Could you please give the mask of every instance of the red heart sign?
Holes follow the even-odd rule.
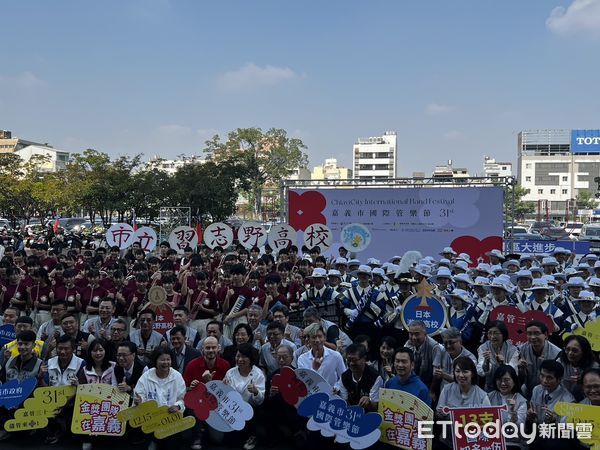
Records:
[[[280,372],[281,373],[275,375],[272,380],[272,385],[277,387],[285,402],[291,405],[296,405],[299,399],[307,395],[308,391],[306,385],[297,376],[293,369],[289,367],[283,367]]]
[[[471,261],[473,261],[473,266],[477,266],[480,256],[485,262],[489,262],[488,257],[484,254],[494,249],[503,249],[503,241],[501,236],[489,236],[481,240],[472,236],[466,236],[461,236],[456,238],[452,241],[451,246],[457,253],[467,253],[470,257]]]
[[[514,345],[519,345],[527,342],[526,328],[526,324],[532,320],[536,320],[545,323],[551,335],[555,326],[553,320],[542,311],[528,311],[524,313],[520,311],[517,307],[504,305],[497,307],[490,312],[489,321],[502,321],[506,326],[509,333],[509,337]]]
[[[326,199],[322,194],[316,191],[310,191],[299,194],[293,191],[289,191],[288,197],[289,225],[293,227],[296,231],[302,231],[310,225],[315,223],[326,224],[326,219],[322,213],[326,206]]]
[[[206,387],[203,383],[199,383],[195,388],[185,394],[184,400],[185,406],[193,410],[195,417],[199,420],[206,420],[208,417],[211,411],[216,409],[218,405],[218,401],[216,397],[209,393]]]

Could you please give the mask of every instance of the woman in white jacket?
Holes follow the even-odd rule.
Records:
[[[159,406],[168,406],[169,413],[184,412],[184,397],[186,393],[186,386],[183,378],[181,374],[172,368],[172,363],[175,359],[172,350],[161,346],[155,349],[150,358],[152,368],[142,374],[135,387],[134,392],[134,403],[139,404],[151,400],[155,400]],[[167,448],[171,439],[164,439],[160,441]],[[153,449],[158,447],[157,441],[153,440],[149,448]]]

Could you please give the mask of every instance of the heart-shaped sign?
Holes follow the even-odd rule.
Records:
[[[467,253],[473,262],[472,266],[477,266],[479,258],[482,258],[484,262],[488,262],[488,257],[484,254],[494,249],[503,249],[503,241],[501,236],[489,236],[481,240],[475,237],[466,235],[455,238],[450,245],[457,253]]]
[[[490,312],[489,321],[502,321],[506,326],[509,333],[509,338],[515,346],[527,342],[526,327],[527,323],[533,320],[541,321],[547,325],[550,335],[554,330],[554,323],[552,319],[542,311],[528,311],[524,313],[520,311],[517,307],[504,305],[495,308]]]
[[[326,198],[319,192],[312,190],[306,192],[300,193],[290,190],[288,194],[289,225],[293,227],[296,231],[304,231],[309,225],[317,223],[323,224],[327,223],[325,216],[322,214],[326,206]]]
[[[199,420],[206,420],[209,416],[210,412],[214,410],[218,407],[218,401],[216,397],[210,393],[208,391],[203,383],[199,383],[195,388],[187,392],[184,398],[184,402],[186,407],[192,410],[195,416]]]
[[[1,406],[7,409],[13,409],[19,406],[31,395],[37,384],[37,380],[34,378],[28,378],[20,382],[17,380],[11,380],[1,385],[0,386],[0,406]]]
[[[286,403],[290,405],[295,405],[298,403],[299,399],[307,395],[308,391],[306,385],[297,376],[293,369],[289,367],[283,367],[280,372],[280,373],[273,376],[272,385],[279,388],[279,392]]]

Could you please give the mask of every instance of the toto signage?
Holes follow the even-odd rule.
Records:
[[[600,130],[572,130],[571,135],[571,149],[572,153],[579,153],[600,152]]]

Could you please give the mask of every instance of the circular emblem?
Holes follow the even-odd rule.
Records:
[[[445,325],[447,320],[447,308],[441,300],[432,295],[432,286],[423,278],[417,289],[417,293],[407,298],[404,303],[402,308],[401,317],[402,322],[405,328],[408,328],[413,321],[421,321],[425,324],[427,335],[431,336],[439,333]]]
[[[351,251],[358,252],[365,250],[369,245],[371,241],[371,233],[365,225],[358,223],[352,223],[344,227],[341,232],[341,241],[344,246]]]
[[[76,298],[72,295],[70,295],[67,297],[67,301],[69,302],[73,302],[75,299]]]
[[[148,298],[151,305],[155,307],[159,307],[163,306],[167,298],[167,294],[165,290],[162,286],[157,286],[155,285],[149,289],[148,294]]]

